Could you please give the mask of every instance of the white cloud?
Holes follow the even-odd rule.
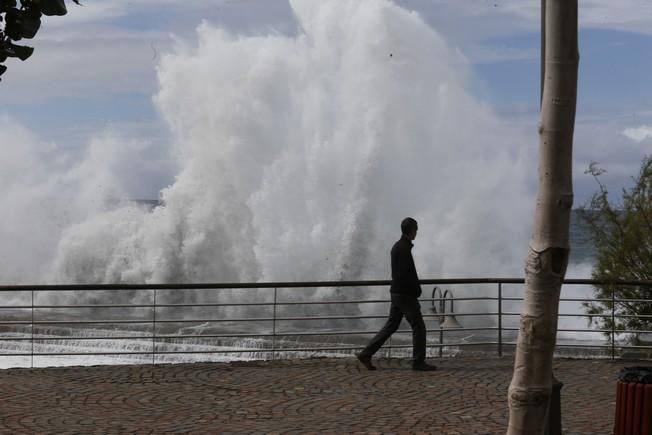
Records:
[[[262,33],[269,33],[271,27],[291,28],[294,24],[286,0],[197,0],[189,3],[170,0],[91,0],[80,7],[70,3],[68,15],[61,17],[46,17],[38,37],[28,43],[36,48],[34,56],[25,64],[11,60],[2,84],[4,101],[35,101],[53,96],[99,95],[108,92],[154,92],[155,75],[154,68],[159,56],[170,49],[173,34],[186,37],[204,18],[233,31],[258,29]],[[446,38],[449,44],[457,46],[472,63],[538,58],[537,49],[507,44],[500,45],[489,42],[493,37],[505,37],[522,32],[537,32],[539,24],[539,1],[525,2],[521,0],[394,0],[397,4],[416,11]],[[580,5],[580,19],[583,26],[645,32],[652,32],[652,3],[648,0],[622,0],[615,2],[604,0],[583,0]]]
[[[652,33],[652,3],[648,0],[584,0],[579,3],[579,18],[581,27],[604,28],[644,33],[648,34]],[[525,2],[521,0],[493,0],[489,2],[481,1],[486,5],[482,8],[479,1],[461,2],[467,6],[469,14],[478,14],[474,9],[487,10],[494,6],[495,13],[502,13],[520,17],[526,19],[533,28],[538,28],[540,21],[540,1]]]
[[[592,27],[635,32],[648,34],[652,34],[652,3],[648,0],[585,0],[580,3],[580,25],[587,27]]]
[[[472,63],[498,62],[517,59],[538,59],[538,46],[533,49],[502,42],[506,40],[519,42],[512,36],[527,33],[538,33],[540,29],[540,1],[504,0],[394,0],[394,1],[421,14],[428,23],[446,36],[450,44],[459,46]],[[580,28],[606,29],[647,34],[652,34],[652,2],[648,0],[581,0],[579,6],[579,14]]]
[[[62,17],[44,17],[43,24],[36,38],[20,42],[35,48],[34,54],[25,64],[12,58],[7,61],[8,71],[2,78],[2,98],[5,103],[32,103],[53,97],[84,98],[121,93],[153,94],[156,90],[156,66],[164,54],[170,51],[175,38],[192,38],[196,28],[202,21],[217,22],[228,29],[237,31],[238,26],[245,27],[250,24],[269,34],[267,18],[273,23],[285,20],[281,5],[289,9],[285,0],[198,0],[191,2],[180,2],[169,0],[91,0],[78,7],[69,1],[68,14]],[[293,17],[288,14],[287,21],[292,23]]]
[[[174,11],[180,15],[184,15],[209,8],[217,9],[231,0],[194,0],[190,2],[179,2],[175,0],[89,0],[83,2],[83,6],[78,6],[69,1],[68,8],[68,14],[62,17],[48,17],[46,21],[48,27],[59,27],[91,23],[99,23],[121,17],[133,16],[142,13],[156,14],[165,9]]]
[[[590,116],[579,114],[576,122],[573,155],[574,165],[573,169],[574,177],[575,205],[583,205],[597,191],[598,187],[592,176],[583,173],[588,169],[590,162],[597,162],[606,172],[600,179],[607,187],[614,200],[618,200],[623,188],[631,187],[631,177],[638,173],[643,156],[649,152],[649,144],[632,140],[623,134],[624,127],[632,120],[614,117],[611,113],[595,114]]]
[[[652,126],[647,125],[643,125],[636,128],[628,128],[623,131],[623,135],[636,142],[642,142],[648,138],[652,138]]]
[[[397,2],[413,9],[429,17],[431,22],[449,22],[451,28],[458,26],[460,31],[482,38],[518,31],[538,31],[540,27],[540,1],[503,0],[394,0]],[[578,14],[581,28],[600,28],[648,34],[652,34],[652,2],[648,0],[580,0]]]
[[[7,63],[9,70],[2,80],[3,96],[4,102],[32,102],[53,97],[77,98],[82,97],[87,98],[100,95],[111,95],[117,93],[143,93],[152,94],[155,90],[155,67],[159,51],[163,51],[170,46],[171,38],[166,34],[147,33],[137,34],[129,32],[106,29],[104,33],[78,38],[76,32],[60,34],[57,42],[51,40],[35,41],[35,54],[26,63],[16,62]]]

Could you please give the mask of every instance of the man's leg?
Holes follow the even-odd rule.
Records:
[[[413,366],[423,364],[425,363],[426,353],[426,327],[422,316],[419,302],[417,298],[406,296],[400,296],[392,299],[402,312],[411,326],[413,333]]]
[[[403,317],[403,314],[397,305],[392,301],[390,308],[389,316],[385,324],[364,349],[358,354],[358,358],[370,360],[373,355],[380,349],[385,342],[398,328]]]

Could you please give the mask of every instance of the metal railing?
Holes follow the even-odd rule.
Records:
[[[58,365],[66,357],[95,357],[94,362],[102,363],[101,357],[113,357],[106,362],[115,363],[115,357],[153,363],[180,361],[170,356],[187,355],[197,360],[253,358],[258,359],[274,359],[280,356],[341,355],[360,349],[385,321],[387,313],[389,281],[348,281],[223,284],[89,285],[0,285],[0,366],[28,365],[34,366],[35,358],[46,359],[45,365]],[[421,281],[423,288],[434,286],[431,297],[425,292],[422,298],[424,319],[428,328],[428,346],[431,356],[472,351],[504,353],[513,350],[518,329],[523,278],[467,278],[463,279],[430,279]],[[557,352],[565,348],[588,356],[617,358],[637,352],[636,357],[652,358],[652,344],[634,345],[617,339],[622,334],[652,334],[652,330],[599,329],[564,325],[561,319],[611,318],[611,326],[617,319],[635,316],[617,313],[615,308],[618,303],[652,303],[652,299],[637,300],[613,298],[598,300],[586,295],[582,297],[562,297],[559,305],[601,301],[613,304],[611,313],[587,314],[576,305],[573,312],[560,311]],[[402,328],[384,348],[387,355],[408,355],[411,348],[410,328]],[[580,286],[594,286],[606,283],[585,279],[567,279],[562,290],[563,295]],[[652,281],[623,281],[609,284],[652,287]],[[451,289],[443,290],[443,286],[452,286],[461,297],[454,297]],[[592,334],[592,339],[577,338],[582,333]],[[13,362],[3,364],[4,358],[14,358]],[[652,315],[638,317],[651,322]]]

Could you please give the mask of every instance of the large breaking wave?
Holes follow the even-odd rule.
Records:
[[[463,57],[415,13],[384,0],[290,0],[297,22],[296,34],[235,35],[206,23],[198,26],[196,43],[180,43],[175,51],[164,56],[157,70],[161,88],[154,101],[173,134],[177,173],[172,184],[160,191],[161,205],[152,210],[126,202],[114,202],[129,195],[120,185],[125,161],[141,143],[106,132],[93,142],[82,161],[65,161],[58,152],[7,119],[3,119],[3,153],[14,157],[0,161],[0,191],[6,211],[2,213],[0,272],[5,282],[112,283],[275,281],[350,279],[383,279],[389,276],[389,249],[400,233],[399,221],[409,214],[421,223],[414,254],[421,277],[521,275],[532,201],[525,186],[532,167],[523,138],[469,91],[470,70]]]

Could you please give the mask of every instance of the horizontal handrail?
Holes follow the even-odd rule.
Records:
[[[188,290],[211,289],[250,289],[335,287],[363,287],[386,286],[391,284],[391,280],[363,280],[359,281],[325,281],[303,282],[271,282],[249,283],[181,283],[155,284],[68,284],[0,285],[0,292],[33,290],[38,291],[92,291],[111,290],[118,291],[141,290]],[[525,278],[451,278],[449,279],[426,279],[420,280],[421,285],[444,284],[452,285],[459,284],[525,284]],[[652,286],[652,280],[604,280],[582,279],[565,279],[562,284],[571,285],[595,285]]]

